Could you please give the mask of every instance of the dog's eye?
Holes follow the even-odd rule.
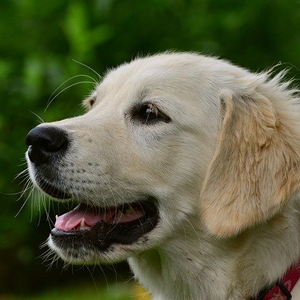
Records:
[[[89,98],[88,101],[88,106],[91,108],[95,103],[97,99],[97,97],[95,96],[93,96]]]
[[[171,119],[165,114],[158,109],[157,106],[151,103],[144,103],[134,108],[132,115],[132,119],[133,121],[137,121],[143,124],[148,125],[154,124],[158,122],[162,122],[169,123]]]
[[[89,97],[84,100],[82,104],[85,109],[89,110],[95,103],[97,99],[98,98],[94,95],[93,95]]]
[[[92,107],[93,106],[95,102],[95,98],[93,98],[89,100],[89,105]]]

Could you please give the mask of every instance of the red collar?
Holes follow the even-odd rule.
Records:
[[[298,262],[298,264],[294,266],[291,267],[280,280],[275,283],[275,284],[260,292],[259,297],[258,295],[257,300],[274,300],[278,299],[287,300],[292,299],[291,292],[293,288],[296,284],[300,277],[300,262]]]

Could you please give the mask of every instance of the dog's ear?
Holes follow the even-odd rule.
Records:
[[[254,96],[237,96],[227,90],[221,92],[220,98],[221,120],[221,126],[218,144],[216,151],[208,169],[201,193],[201,212],[203,221],[209,232],[219,237],[228,237],[234,235],[247,228],[270,218],[276,214],[293,194],[299,189],[299,155],[295,152],[294,141],[295,137],[283,124],[289,121],[286,114],[282,124],[280,116],[280,112],[276,112],[271,102],[265,97],[255,92]]]

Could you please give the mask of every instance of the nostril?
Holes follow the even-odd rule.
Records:
[[[47,163],[52,154],[59,153],[61,154],[68,148],[69,140],[67,133],[63,130],[59,128],[52,126],[38,126],[31,130],[28,134],[26,138],[26,144],[29,148],[28,149],[28,155],[31,161],[35,163]]]

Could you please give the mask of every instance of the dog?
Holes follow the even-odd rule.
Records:
[[[84,115],[55,122],[41,124],[30,131],[25,139],[28,146],[26,156],[31,180],[38,189],[60,202],[72,200],[79,203],[74,209],[56,218],[56,222],[48,240],[49,247],[65,261],[76,264],[109,264],[127,259],[136,279],[151,292],[154,300],[221,300],[262,299],[262,292],[278,284],[278,295],[288,288],[278,281],[300,259],[300,226],[298,193],[300,188],[300,121],[299,98],[289,82],[283,80],[284,72],[273,76],[271,70],[257,74],[218,58],[189,53],[175,53],[169,52],[134,60],[108,72],[102,81],[84,102],[87,111]],[[293,299],[300,299],[293,290]]]

